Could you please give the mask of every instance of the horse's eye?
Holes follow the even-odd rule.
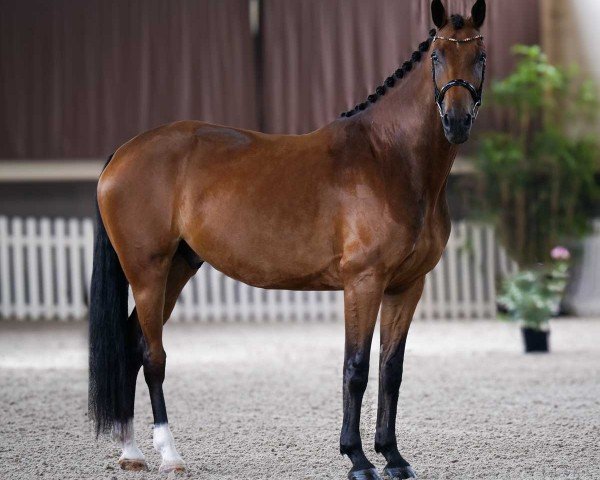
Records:
[[[481,53],[479,60],[480,63],[485,63],[487,59],[487,57],[486,53]]]
[[[439,58],[437,53],[435,52],[433,52],[431,56],[432,59],[434,63],[439,63]]]

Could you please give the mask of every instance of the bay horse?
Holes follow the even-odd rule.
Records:
[[[147,469],[145,459],[135,442],[133,427],[135,384],[141,366],[150,394],[154,421],[153,444],[162,457],[161,472],[185,469],[169,428],[163,391],[166,357],[162,341],[162,330],[184,285],[205,261],[228,276],[256,287],[299,290],[343,290],[345,310],[345,350],[343,371],[343,423],[339,450],[351,460],[350,480],[382,478],[363,451],[359,428],[362,398],[367,385],[371,344],[378,313],[381,307],[380,379],[375,448],[388,461],[383,474],[390,478],[415,478],[415,472],[398,450],[395,428],[406,341],[412,317],[423,290],[425,276],[438,263],[451,232],[445,187],[459,145],[467,140],[481,104],[486,58],[483,38],[479,33],[487,12],[485,0],[476,0],[469,17],[448,14],[440,0],[430,4],[435,29],[408,61],[383,83],[369,99],[317,131],[304,135],[271,135],[194,121],[177,122],[143,133],[120,147],[105,166],[97,187],[98,227],[95,245],[90,311],[89,408],[98,434],[112,431],[122,443],[121,467],[125,469]],[[134,294],[135,310],[128,316],[128,284]]]

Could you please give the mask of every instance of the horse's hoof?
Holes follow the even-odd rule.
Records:
[[[184,461],[179,460],[167,462],[163,461],[159,469],[159,473],[166,473],[177,472],[175,473],[185,472],[186,469]]]
[[[383,480],[375,468],[366,469],[354,471],[350,471],[348,475],[348,480]]]
[[[128,459],[124,458],[119,460],[119,464],[121,469],[129,471],[148,471],[148,467],[144,459]]]
[[[384,478],[388,480],[417,479],[416,471],[410,466],[405,466],[403,467],[393,467],[395,468],[386,467],[384,470]]]

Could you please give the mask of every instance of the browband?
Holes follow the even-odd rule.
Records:
[[[447,37],[439,36],[435,36],[433,40],[433,42],[434,42],[438,40],[444,40],[457,43],[466,43],[484,38],[483,35],[477,35],[477,36],[465,38],[466,39],[459,39]]]

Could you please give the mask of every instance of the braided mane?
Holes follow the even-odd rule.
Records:
[[[429,33],[429,38],[425,41],[421,43],[416,51],[412,53],[410,60],[407,61],[390,76],[385,80],[384,84],[376,88],[376,90],[374,94],[369,95],[367,101],[356,105],[352,110],[342,113],[340,117],[350,117],[366,109],[369,105],[377,102],[380,97],[384,96],[387,90],[394,87],[398,81],[405,77],[413,68],[413,65],[421,60],[424,54],[428,51],[433,40],[437,32],[434,28]]]

